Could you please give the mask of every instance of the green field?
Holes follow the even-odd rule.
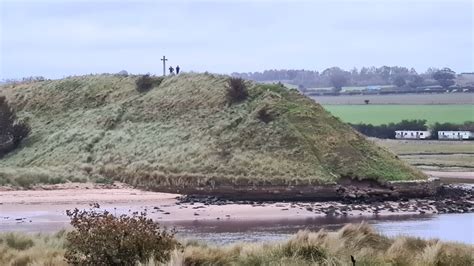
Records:
[[[369,123],[375,125],[386,124],[392,122],[398,122],[405,119],[426,119],[428,124],[432,124],[436,122],[444,122],[461,123],[474,120],[474,105],[324,105],[324,108],[331,112],[334,115],[340,118],[345,122],[354,123]]]

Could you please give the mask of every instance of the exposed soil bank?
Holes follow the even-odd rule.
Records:
[[[351,199],[395,200],[402,198],[421,198],[435,196],[441,184],[437,179],[410,181],[396,181],[380,183],[372,180],[356,180],[347,178],[343,178],[339,182],[334,184],[320,185],[305,184],[301,185],[261,185],[257,186],[247,185],[241,185],[221,184],[217,186],[175,187],[151,187],[152,190],[190,195],[207,196],[211,195],[216,197],[234,200],[275,201],[275,200],[296,201],[329,201]]]
[[[374,215],[391,213],[396,214],[404,213],[411,214],[415,213],[424,214],[451,213],[467,213],[474,212],[474,187],[470,186],[450,185],[444,185],[438,187],[435,194],[422,198],[411,198],[401,197],[394,201],[379,198],[369,197],[360,197],[352,198],[348,197],[338,201],[316,202],[292,202],[291,207],[303,207],[308,211],[318,214],[323,214],[327,216],[343,216],[352,215],[355,213],[374,214]],[[264,202],[242,201],[235,201],[214,197],[185,196],[180,198],[180,203],[201,203],[205,205],[247,204],[258,205],[265,204]],[[266,203],[271,204],[276,203],[271,201]]]

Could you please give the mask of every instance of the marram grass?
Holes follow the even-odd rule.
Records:
[[[26,84],[0,86],[0,94],[5,94],[20,118],[27,120],[32,128],[32,133],[19,148],[0,159],[0,182],[7,183],[63,182],[69,180],[95,180],[107,177],[139,185],[144,183],[155,186],[171,183],[179,183],[190,186],[210,180],[214,183],[236,184],[243,181],[257,184],[330,183],[338,181],[342,177],[383,180],[401,180],[424,179],[424,175],[402,162],[393,154],[369,141],[326,111],[319,105],[296,91],[277,85],[259,85],[248,82],[249,99],[237,104],[228,103],[226,95],[228,77],[208,74],[185,74],[167,78],[144,94],[135,90],[136,76],[92,75]],[[14,179],[27,175],[26,180],[18,182]]]
[[[391,238],[379,234],[370,226],[366,224],[349,224],[338,231],[332,232],[322,230],[318,232],[300,231],[288,240],[277,243],[242,243],[225,246],[215,246],[193,241],[183,242],[184,248],[172,251],[171,260],[164,265],[342,265],[351,265],[350,255],[356,259],[356,265],[451,265],[466,266],[474,264],[474,249],[472,245],[450,242],[445,242],[434,239],[428,240],[417,238],[402,236]],[[38,234],[6,233],[0,234],[0,265],[66,265],[63,257],[66,247],[65,235],[62,231],[53,235]],[[146,265],[161,265],[150,260]]]

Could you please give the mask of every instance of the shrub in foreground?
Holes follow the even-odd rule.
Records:
[[[144,263],[151,258],[159,262],[164,262],[169,259],[171,251],[179,246],[174,237],[174,232],[169,232],[160,228],[159,224],[146,217],[145,213],[135,213],[131,216],[123,215],[115,216],[107,211],[101,211],[97,203],[89,210],[68,210],[67,213],[71,220],[71,225],[76,229],[66,234],[67,245],[66,248],[65,258],[68,263],[76,265],[134,265],[139,262]]]
[[[247,87],[244,80],[242,78],[230,77],[228,81],[228,87],[227,96],[230,103],[236,103],[244,101],[248,96],[248,92]]]
[[[18,120],[15,113],[12,109],[4,96],[0,96],[0,157],[11,151],[17,147],[23,139],[27,137],[31,130],[28,124],[24,122]]]

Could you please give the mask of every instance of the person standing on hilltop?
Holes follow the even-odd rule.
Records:
[[[180,68],[178,64],[176,67],[176,74],[179,74],[180,70]]]
[[[171,65],[169,68],[170,75],[174,75],[174,69]]]

